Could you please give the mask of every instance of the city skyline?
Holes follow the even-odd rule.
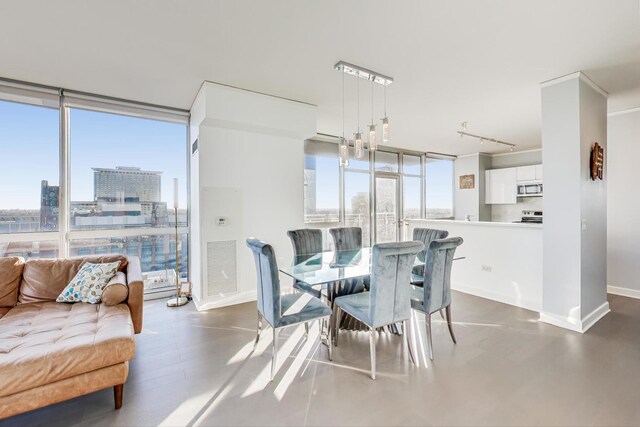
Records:
[[[78,109],[70,109],[70,201],[93,201],[93,168],[139,167],[146,170],[162,171],[161,194],[162,201],[173,204],[173,178],[178,177],[180,186],[179,201],[181,207],[187,207],[186,166],[187,147],[186,142],[186,125]],[[11,184],[0,189],[0,210],[36,210],[40,208],[40,191],[41,181],[46,180],[52,186],[59,185],[59,111],[54,109],[4,101],[0,101],[0,146],[11,146],[12,159],[0,168],[0,179]]]

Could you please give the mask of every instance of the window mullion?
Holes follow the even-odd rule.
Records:
[[[69,257],[69,245],[68,232],[70,225],[70,219],[69,212],[70,208],[69,197],[69,178],[70,164],[69,160],[70,154],[69,143],[70,145],[69,130],[69,112],[67,108],[64,104],[64,95],[60,90],[60,148],[59,161],[60,165],[59,174],[60,178],[59,185],[59,197],[58,201],[59,211],[58,225],[59,239],[59,249],[60,257],[65,258]]]

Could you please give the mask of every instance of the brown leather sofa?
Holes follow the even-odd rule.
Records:
[[[0,419],[110,387],[114,388],[115,408],[120,409],[122,402],[123,387],[128,375],[129,361],[133,359],[135,352],[134,334],[141,333],[143,314],[143,284],[139,258],[113,255],[68,259],[39,259],[24,261],[21,257],[0,258]],[[126,274],[129,295],[124,303],[115,305],[79,303],[74,304],[54,302],[57,297],[76,274],[84,262],[110,262],[121,260],[119,270]]]

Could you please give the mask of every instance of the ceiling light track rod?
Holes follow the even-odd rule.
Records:
[[[516,144],[514,144],[502,141],[492,138],[485,137],[478,135],[469,133],[465,131],[458,131],[456,132],[462,136],[467,136],[479,139],[483,142],[491,142],[504,145],[509,147],[512,148],[516,147]]]
[[[394,82],[393,78],[382,74],[372,70],[362,67],[344,61],[340,61],[334,65],[334,69],[338,71],[351,75],[386,86]]]

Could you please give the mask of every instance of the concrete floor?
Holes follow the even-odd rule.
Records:
[[[309,341],[302,341],[302,327],[293,327],[281,333],[280,363],[275,381],[269,382],[271,330],[266,330],[255,353],[251,353],[256,321],[255,303],[204,312],[195,311],[193,304],[177,309],[167,309],[162,301],[147,302],[143,334],[137,336],[137,350],[124,391],[123,409],[114,411],[111,388],[0,422],[0,426],[21,425],[425,425],[640,425],[640,406],[638,400],[640,385],[640,300],[609,295],[612,312],[583,335],[538,322],[534,312],[455,292],[452,306],[458,345],[453,345],[444,322],[434,315],[434,362],[416,367],[410,363],[402,337],[383,334],[378,339],[378,378],[373,382],[369,377],[369,337],[363,332],[343,332],[332,363],[328,361],[326,347],[319,345],[316,326]]]

